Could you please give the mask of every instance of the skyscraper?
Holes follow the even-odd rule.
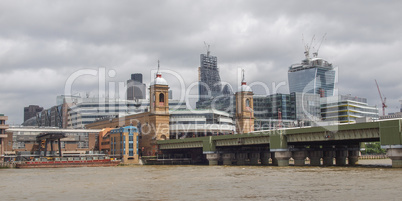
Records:
[[[145,83],[142,83],[142,74],[138,73],[134,73],[136,74],[131,74],[131,79],[129,80],[127,80],[127,100],[144,99],[146,98],[146,87]]]
[[[233,112],[234,100],[234,95],[230,85],[226,84],[222,89],[222,85],[219,73],[219,69],[217,66],[217,57],[210,55],[209,48],[206,54],[200,54],[200,66],[198,71],[199,81],[199,99],[196,104],[196,109],[214,109],[229,112],[229,113]]]
[[[142,83],[143,81],[143,75],[140,73],[133,73],[135,74],[131,74],[131,80],[133,80],[137,82]]]
[[[37,113],[43,111],[43,107],[41,107],[37,105],[29,105],[28,107],[24,107],[24,122],[31,118],[36,116]]]
[[[201,54],[200,57],[199,78],[199,100],[201,101],[210,99],[218,96],[221,95],[221,87],[222,89],[221,80],[219,74],[219,70],[217,66],[217,57],[215,56],[211,56],[209,51],[208,49],[207,54]],[[209,97],[208,95],[209,94],[213,97]]]
[[[335,83],[336,71],[332,65],[332,64],[321,58],[317,58],[317,53],[314,53],[313,58],[310,58],[308,50],[307,49],[305,53],[306,57],[300,64],[294,64],[289,67],[288,74],[289,89],[290,93],[294,92],[318,94],[322,97],[327,97],[335,95]]]

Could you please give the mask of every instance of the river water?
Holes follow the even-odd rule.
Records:
[[[130,200],[269,200],[402,200],[402,169],[389,167],[390,159],[383,160],[360,160],[359,164],[387,164],[385,165],[367,165],[355,167],[297,167],[291,166],[287,167],[261,166],[130,166],[108,167],[59,168],[49,169],[0,169],[0,200]]]

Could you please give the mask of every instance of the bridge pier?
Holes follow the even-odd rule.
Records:
[[[323,146],[323,165],[326,166],[331,166],[333,165],[334,151],[332,146]]]
[[[348,154],[347,147],[348,146],[336,146],[336,157],[335,155],[336,165],[339,166],[345,166],[346,164],[346,159]]]
[[[250,153],[250,165],[259,165],[260,153]]]
[[[208,153],[210,154],[206,154],[206,157],[209,163],[209,165],[218,165],[219,155],[218,153]]]
[[[245,165],[245,162],[247,157],[247,153],[237,153],[236,156],[237,161],[237,165]]]
[[[352,165],[353,166],[357,164],[359,156],[359,151],[349,151],[348,160],[348,165]]]
[[[260,154],[261,160],[261,164],[264,165],[269,165],[269,160],[271,156],[271,153],[269,152],[263,152]]]
[[[232,165],[232,161],[233,157],[234,154],[230,153],[224,153],[226,154],[222,154],[223,164],[224,165]]]
[[[275,157],[277,161],[277,166],[289,166],[289,159],[291,158],[292,152],[288,151],[276,151],[275,153]]]
[[[292,157],[294,160],[294,165],[297,166],[304,166],[305,164],[305,160],[307,156],[307,152],[304,150],[300,150],[298,151],[293,151],[292,153]]]
[[[278,161],[276,157],[275,156],[275,152],[270,152],[271,154],[272,165],[277,166],[278,166]]]
[[[353,166],[357,164],[359,156],[359,145],[351,145],[353,146],[349,146],[348,155],[348,165],[349,165]]]
[[[321,159],[323,156],[323,151],[319,150],[312,150],[310,151],[309,152],[310,166],[320,166],[321,164]]]
[[[392,161],[392,167],[395,168],[402,168],[402,148],[388,148],[387,151],[387,155]],[[401,147],[402,147],[402,145],[398,145]]]

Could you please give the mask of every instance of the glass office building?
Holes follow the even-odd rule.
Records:
[[[365,117],[370,118],[374,120],[379,119],[379,115],[378,110],[375,106],[369,106],[366,98],[362,98],[349,95],[339,95],[341,96],[336,96],[324,98],[321,98],[321,115],[323,121],[330,121],[344,123],[356,123],[359,118],[363,118]]]
[[[303,93],[299,93],[295,92],[290,94],[290,96],[295,112],[295,114],[298,126],[311,126],[312,122],[316,122],[321,121],[320,110],[320,98],[318,94]]]
[[[255,130],[266,130],[275,128],[279,126],[285,127],[304,126],[311,126],[313,122],[321,121],[320,110],[320,98],[318,94],[300,93],[294,92],[290,94],[281,94],[279,93],[266,96],[256,95],[253,96],[255,123]]]
[[[336,69],[332,65],[325,60],[320,58],[311,58],[307,57],[301,64],[293,64],[289,69],[288,74],[289,90],[291,94],[293,92],[319,94],[321,98],[322,97],[327,97],[335,95]]]

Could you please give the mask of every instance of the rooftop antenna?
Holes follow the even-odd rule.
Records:
[[[318,56],[318,53],[322,43],[325,38],[327,33],[325,33],[322,38],[317,49],[315,53],[313,53],[313,56],[316,57]]]
[[[204,40],[204,44],[207,50],[207,57],[209,57],[210,51],[209,52],[210,44],[207,44]]]

